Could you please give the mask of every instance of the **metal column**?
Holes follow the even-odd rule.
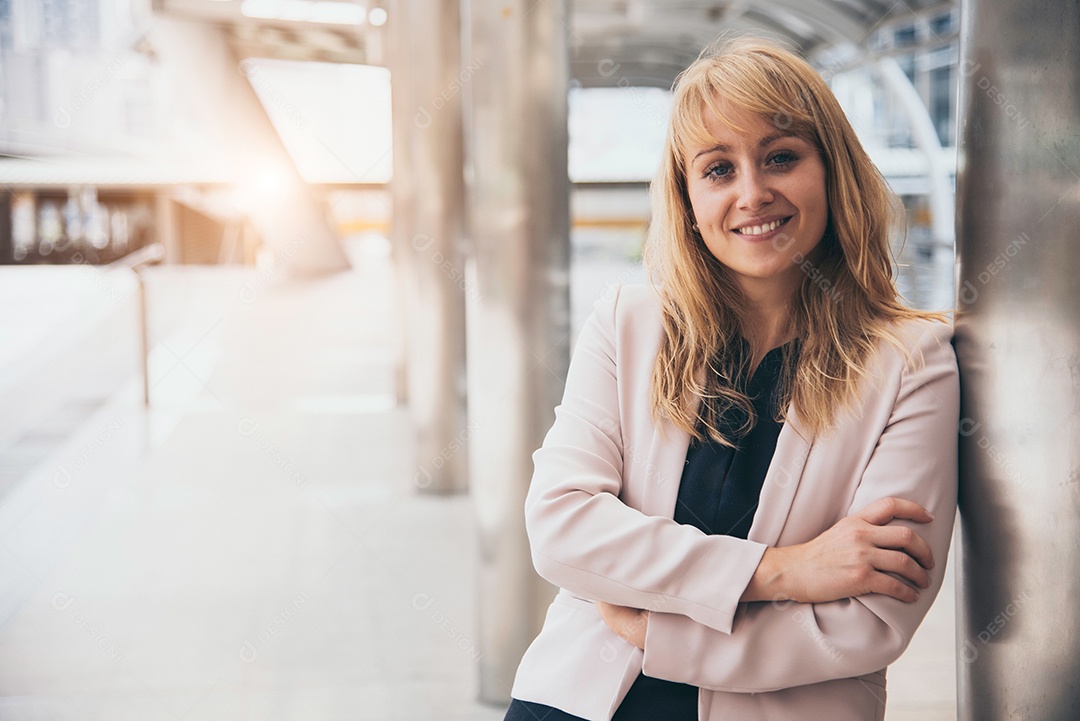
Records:
[[[469,328],[470,482],[475,496],[480,535],[480,698],[488,702],[506,703],[521,654],[539,629],[552,589],[533,572],[524,526],[523,505],[532,472],[531,456],[554,419],[553,409],[561,398],[569,356],[569,184],[567,174],[567,92],[568,80],[567,13],[565,0],[470,0],[464,26],[471,37],[462,61],[463,84],[469,97],[467,121],[470,235],[474,250],[467,290]]]
[[[462,242],[464,217],[463,138],[461,104],[459,7],[457,1],[401,0],[390,6],[388,25],[392,87],[394,174],[391,186],[393,195],[393,242],[405,320],[405,363],[407,398],[417,432],[417,465],[413,480],[420,492],[443,493],[462,491],[467,487],[467,441],[465,391],[465,286]]]
[[[961,104],[961,150],[957,188],[958,252],[957,348],[962,380],[960,589],[958,628],[959,718],[963,721],[1062,721],[1075,718],[1080,704],[1080,236],[1080,34],[1080,4],[1074,0],[965,0],[962,7]]]

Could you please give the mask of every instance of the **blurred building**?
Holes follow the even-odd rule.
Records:
[[[154,7],[139,0],[2,0],[0,10],[0,181],[16,192],[0,204],[0,263],[107,263],[151,241],[166,243],[171,263],[254,263],[265,243],[247,216],[244,200],[274,180],[239,178],[215,140],[215,131],[177,96],[171,70],[164,66],[153,45]],[[361,6],[323,2],[321,6],[357,7],[361,13],[327,18],[288,19],[281,3],[160,2],[156,9],[220,24],[224,38],[246,65],[242,69],[302,179],[315,187],[339,241],[368,232],[386,233],[389,222],[390,139],[389,86],[379,30],[385,10],[366,17]],[[847,41],[817,45],[809,55],[835,89],[871,154],[910,209],[910,239],[925,257],[952,238],[933,238],[930,152],[940,152],[954,168],[958,9],[947,5],[888,18],[875,26],[860,45]],[[574,244],[589,253],[603,246],[623,257],[637,255],[649,214],[646,191],[662,142],[671,72],[633,68],[615,46],[605,55],[596,50],[591,36],[627,21],[584,2],[575,10],[578,26],[570,92],[570,177],[573,182]],[[913,133],[910,112],[879,79],[873,64],[885,57],[896,61],[921,99],[936,132],[940,150],[922,149]],[[744,9],[742,24],[761,23],[763,8]]]

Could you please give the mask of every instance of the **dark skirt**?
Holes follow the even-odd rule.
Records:
[[[661,718],[667,721],[697,721],[698,687],[666,681],[639,674],[611,721],[654,721]],[[580,718],[546,705],[513,699],[503,721],[582,721]]]

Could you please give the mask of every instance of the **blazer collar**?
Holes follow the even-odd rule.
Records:
[[[785,524],[814,440],[799,420],[793,408],[789,408],[787,420],[781,429],[774,454],[765,478],[759,498],[759,504],[748,536],[749,540],[772,546],[777,543]],[[642,498],[642,510],[645,514],[673,518],[681,479],[690,442],[689,434],[665,420],[654,433],[649,459],[653,467],[647,477],[658,481],[647,485]]]

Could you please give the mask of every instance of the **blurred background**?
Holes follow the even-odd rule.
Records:
[[[896,240],[899,285],[910,305],[930,309],[952,308],[959,8],[954,2],[851,0],[504,0],[0,0],[0,458],[0,719],[500,719],[519,660],[553,591],[531,573],[520,514],[533,451],[551,422],[574,337],[595,301],[620,284],[646,280],[639,259],[649,217],[648,184],[660,157],[673,78],[722,30],[747,30],[781,40],[806,54],[831,85],[876,163],[908,209],[908,236]],[[889,721],[956,718],[952,577],[906,656],[890,670]]]

